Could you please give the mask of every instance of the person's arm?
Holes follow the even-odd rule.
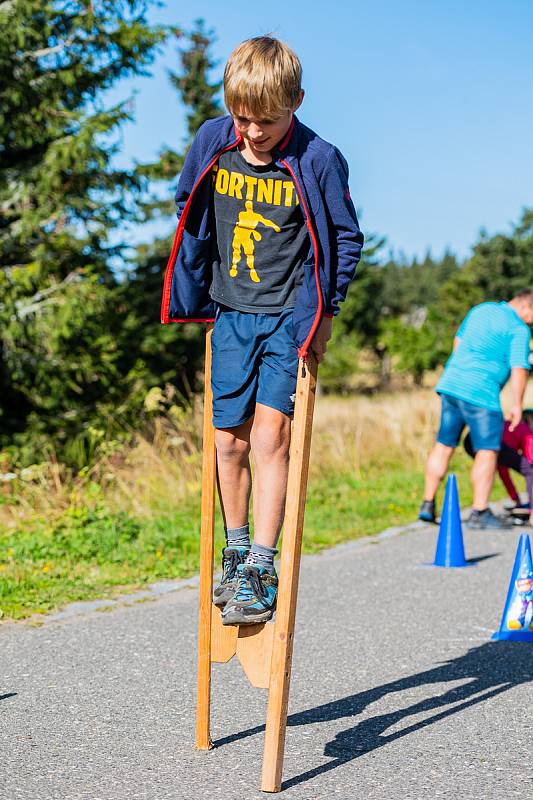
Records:
[[[511,500],[516,503],[520,503],[520,498],[510,474],[509,470],[507,467],[499,465],[498,468],[498,472],[499,476],[503,483]]]
[[[521,325],[513,333],[510,344],[511,387],[513,400],[513,403],[509,419],[510,421],[510,431],[513,431],[522,419],[522,405],[529,371],[530,339],[531,337],[529,328],[525,325]]]
[[[513,367],[511,371],[511,386],[513,402],[509,418],[510,424],[509,430],[513,431],[520,422],[522,418],[522,411],[523,399],[527,382],[528,374],[528,370],[521,367]]]
[[[179,220],[193,189],[206,145],[205,141],[207,126],[209,121],[206,122],[198,130],[188,151],[179,177],[177,190],[175,194],[175,203],[177,218]]]
[[[347,163],[338,149],[333,147],[320,179],[320,184],[330,222],[335,231],[336,250],[331,253],[334,261],[330,278],[330,298],[325,307],[324,316],[310,345],[319,364],[323,358],[327,348],[327,344],[332,334],[332,318],[340,312],[340,303],[345,299],[349,285],[354,277],[357,265],[360,259],[364,240],[363,234],[359,227],[357,216],[350,194],[348,183],[349,172]]]
[[[360,229],[355,209],[350,194],[348,183],[348,164],[338,149],[333,147],[320,178],[320,185],[327,215],[335,237],[332,249],[332,269],[330,291],[330,298],[326,305],[325,312],[326,316],[336,316],[340,310],[339,304],[345,299],[349,285],[354,277],[364,242],[364,236]]]
[[[327,344],[332,335],[332,325],[333,321],[332,317],[324,317],[321,322],[313,339],[311,344],[311,348],[318,363],[321,363],[325,355],[327,348]]]
[[[260,215],[260,220],[265,227],[268,227],[273,229],[277,232],[281,232],[281,229],[277,224],[270,220],[261,216]]]

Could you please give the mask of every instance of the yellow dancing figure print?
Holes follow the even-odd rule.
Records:
[[[256,283],[260,283],[260,278],[255,269],[254,258],[255,243],[262,239],[261,233],[255,229],[260,224],[273,229],[279,233],[282,229],[273,222],[253,210],[253,204],[251,200],[245,202],[245,211],[240,212],[234,231],[232,246],[233,250],[232,263],[229,274],[233,278],[237,276],[238,272],[237,267],[241,258],[241,248],[246,258],[246,262],[248,267],[251,280]]]

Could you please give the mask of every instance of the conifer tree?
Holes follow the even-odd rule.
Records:
[[[211,79],[211,73],[218,63],[212,57],[214,34],[212,30],[206,30],[203,20],[197,20],[192,31],[182,33],[183,45],[179,50],[180,69],[169,73],[170,81],[177,91],[179,99],[187,109],[187,131],[182,150],[164,147],[156,164],[144,166],[144,174],[152,179],[152,185],[159,181],[157,196],[144,206],[146,219],[169,218],[169,233],[137,248],[133,272],[125,289],[128,306],[134,310],[142,335],[139,339],[139,357],[146,366],[154,385],[174,384],[181,391],[197,387],[196,378],[202,364],[204,328],[198,324],[162,326],[159,321],[162,287],[165,268],[171,249],[175,223],[174,196],[185,153],[197,130],[204,121],[222,114],[223,110],[219,95],[222,83]]]
[[[0,342],[0,445],[24,441],[28,459],[35,458],[39,443],[52,435],[58,448],[65,446],[73,435],[94,425],[96,415],[118,409],[135,381],[135,366],[120,347],[120,331],[125,327],[123,311],[115,305],[112,257],[120,253],[120,242],[110,245],[110,234],[127,219],[135,219],[142,178],[133,170],[116,169],[113,162],[120,126],[132,116],[127,102],[108,107],[104,93],[125,76],[145,74],[167,32],[147,22],[147,9],[153,0],[11,0],[0,3]]]
[[[357,267],[356,276],[342,305],[340,315],[334,319],[332,339],[328,346],[327,357],[320,369],[320,384],[326,391],[343,391],[348,388],[352,377],[358,370],[361,348],[369,348],[380,359],[379,342],[379,324],[382,307],[383,283],[383,274],[379,262],[379,253],[384,244],[384,240],[370,234],[366,239],[362,257]]]
[[[211,82],[209,76],[219,63],[213,59],[211,52],[214,41],[214,31],[206,30],[204,20],[198,19],[192,31],[187,35],[189,46],[181,51],[181,69],[180,73],[170,72],[170,78],[171,82],[178,92],[183,102],[188,109],[187,118],[188,136],[190,142],[199,128],[205,120],[221,115],[222,111],[219,95],[222,85],[222,81]]]

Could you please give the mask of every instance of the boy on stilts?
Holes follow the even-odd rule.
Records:
[[[273,563],[285,508],[291,430],[298,362],[311,351],[319,363],[323,359],[332,330],[332,317],[337,314],[359,261],[363,240],[348,187],[348,166],[340,152],[300,122],[294,114],[303,101],[300,60],[288,46],[273,37],[261,36],[244,42],[231,54],[224,73],[224,93],[229,115],[205,122],[200,128],[185,161],[176,196],[179,223],[165,277],[161,322],[215,322],[212,337],[212,390],[219,493],[226,533],[221,583],[214,588],[213,602],[221,608],[224,625],[254,625],[272,618],[276,604],[278,580]],[[252,486],[249,453],[253,454],[255,466],[253,501],[255,536],[251,544],[249,529],[249,503]]]

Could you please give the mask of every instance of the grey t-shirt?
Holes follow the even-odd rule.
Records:
[[[210,290],[211,298],[221,304],[240,311],[260,313],[280,313],[283,309],[294,306],[297,292],[303,280],[303,266],[309,247],[308,233],[293,181],[289,173],[273,165],[259,166],[249,164],[238,150],[231,150],[222,155],[213,171],[217,250],[214,255],[213,278]]]

